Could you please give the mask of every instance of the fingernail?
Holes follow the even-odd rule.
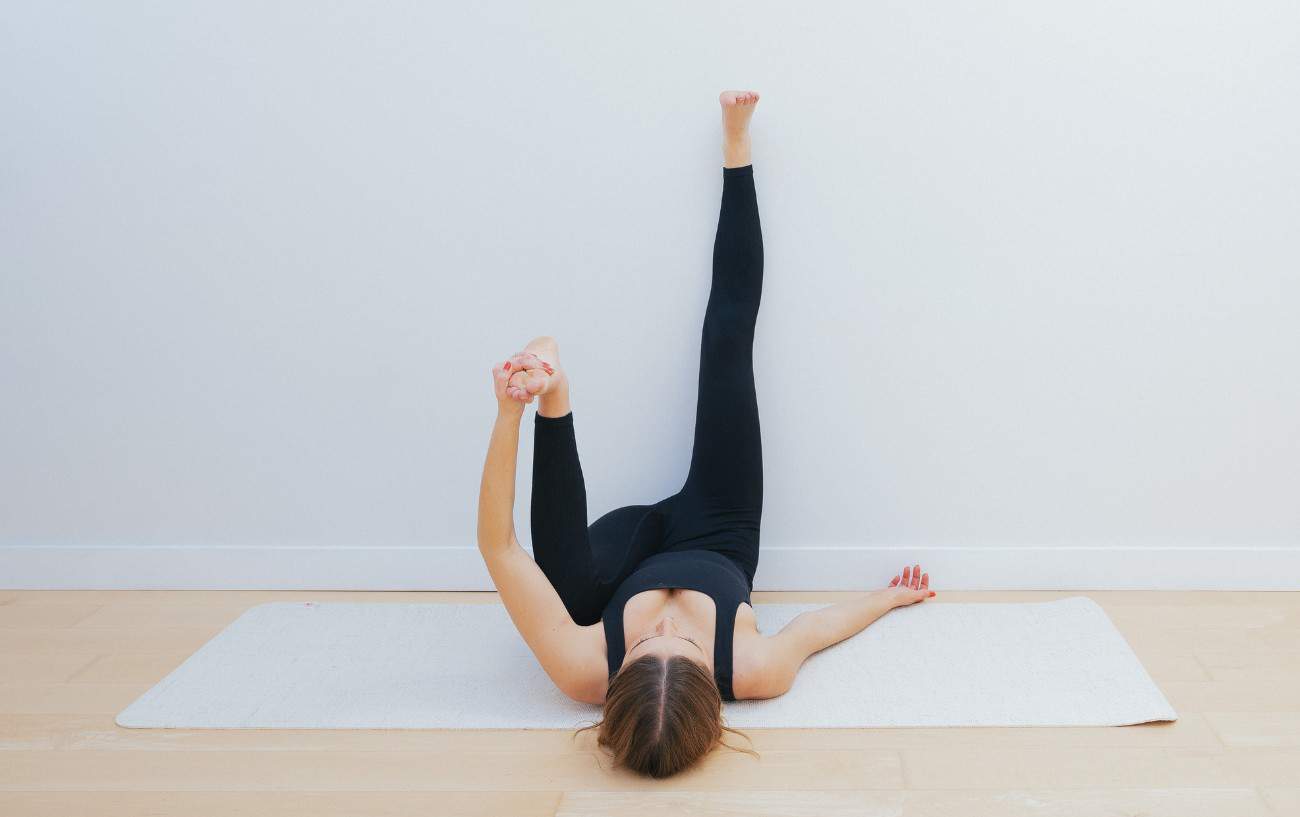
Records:
[[[510,367],[510,361],[507,360],[506,363],[506,368],[509,369]]]

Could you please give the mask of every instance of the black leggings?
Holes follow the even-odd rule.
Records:
[[[536,414],[532,488],[531,525],[534,558],[557,591],[577,624],[596,624],[615,589],[647,557],[660,552],[694,549],[712,550],[731,558],[747,575],[751,589],[758,562],[762,491],[762,453],[752,354],[763,276],[763,249],[752,165],[723,169],[722,200],[714,247],[711,289],[703,324],[695,430],[691,463],[685,484],[677,493],[652,505],[631,505],[611,510],[588,527],[585,486],[577,451],[572,412],[556,419]]]

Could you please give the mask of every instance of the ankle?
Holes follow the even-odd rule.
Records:
[[[570,412],[569,392],[567,379],[561,370],[551,376],[555,379],[550,390],[538,396],[538,413],[545,417],[561,417]]]
[[[741,167],[752,164],[751,151],[749,145],[745,144],[744,146],[724,146],[724,167],[731,168]]]

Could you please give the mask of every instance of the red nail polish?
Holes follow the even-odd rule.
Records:
[[[504,369],[509,370],[511,366],[511,365],[509,361],[507,361],[504,365]]]

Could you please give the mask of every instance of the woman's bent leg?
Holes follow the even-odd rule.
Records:
[[[574,621],[583,626],[598,622],[609,597],[633,566],[658,546],[662,529],[649,506],[626,506],[607,513],[588,528],[585,483],[578,455],[572,412],[559,417],[535,416],[531,520],[534,559],[555,588]]]
[[[593,604],[590,597],[596,589],[598,574],[588,539],[585,485],[576,445],[572,412],[559,417],[547,417],[535,413],[534,455],[532,472],[531,527],[534,559],[555,588],[575,621],[588,613]]]

